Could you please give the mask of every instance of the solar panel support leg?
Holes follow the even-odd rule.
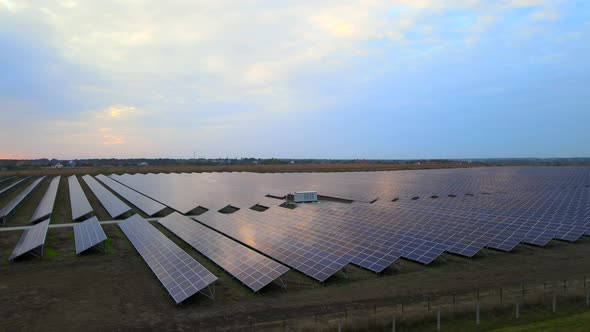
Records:
[[[286,283],[283,281],[281,277],[278,278],[273,281],[273,282],[277,284],[284,289],[288,288],[287,287]]]
[[[345,279],[349,279],[348,275],[346,274],[345,269],[343,269],[339,271],[340,275],[341,273],[342,275]]]
[[[207,286],[207,289],[209,294],[202,292],[205,296],[209,298],[213,301],[215,302],[215,288],[212,286]]]

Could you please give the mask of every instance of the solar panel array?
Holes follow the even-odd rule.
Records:
[[[142,194],[129,188],[122,184],[116,181],[111,178],[104,175],[99,175],[95,177],[112,190],[138,208],[149,216],[153,216],[166,208],[167,207]]]
[[[9,261],[13,261],[17,258],[25,254],[29,253],[33,253],[37,251],[36,255],[40,257],[42,256],[42,248],[44,245],[47,232],[50,220],[48,219],[25,230],[19,240],[15,248],[9,258]]]
[[[72,219],[76,221],[83,219],[93,213],[93,210],[76,176],[73,175],[68,178],[68,182],[70,198]]]
[[[169,239],[148,222],[144,219],[137,215],[135,215],[118,224],[121,229],[175,301],[178,304],[195,294],[205,289],[218,279],[215,276]]]
[[[221,178],[215,173],[200,173],[190,174],[182,173],[180,174],[137,174],[111,175],[112,178],[184,214],[188,214],[197,207],[201,206],[213,211],[217,211],[229,205],[240,208],[248,208],[266,200],[265,191],[256,186],[241,185],[241,178],[253,173],[242,173],[238,176],[232,173],[223,173]],[[217,182],[227,177],[235,180],[230,185],[227,181]]]
[[[4,195],[5,194],[11,190],[17,187],[21,184],[26,182],[30,177],[26,177],[24,178],[19,180],[2,189],[0,189],[0,196]]]
[[[225,270],[252,290],[256,292],[286,273],[290,269],[283,265],[272,260],[246,247],[195,221],[175,212],[159,220],[160,225],[161,224]]]
[[[199,206],[212,210],[231,205],[243,209],[230,215],[209,212],[195,218],[204,224],[320,281],[323,281],[350,262],[378,273],[401,257],[428,264],[445,252],[472,257],[485,248],[511,251],[521,243],[545,246],[553,239],[573,241],[590,232],[590,167],[493,167],[489,168],[386,172],[264,174],[244,173],[157,174],[113,175],[115,179],[183,213],[187,213]],[[270,194],[279,197],[296,190],[317,190],[321,195],[353,200],[351,205],[333,204],[303,205],[293,211],[275,207],[282,202],[265,196]],[[254,212],[246,209],[255,204],[272,207],[264,212]]]
[[[168,206],[181,213],[190,214],[197,206],[212,210],[191,220],[175,212],[159,222],[253,290],[257,291],[292,268],[321,282],[325,281],[351,263],[375,272],[381,272],[401,258],[429,264],[446,252],[468,257],[476,256],[484,247],[509,252],[521,243],[544,246],[554,239],[573,242],[590,233],[590,167],[504,167],[494,168],[385,172],[315,173],[275,174],[233,173],[114,175],[96,177],[106,186],[149,215],[157,214]],[[188,292],[178,287],[178,274],[170,275],[180,268],[174,264],[190,264],[177,257],[179,248],[168,247],[167,238],[137,216],[122,223],[121,227],[163,283],[177,302],[204,288],[192,285]],[[279,197],[298,190],[317,190],[321,195],[353,200],[351,204],[334,203],[304,204],[293,210],[277,207],[282,201],[265,196],[270,195]],[[112,216],[129,207],[90,176],[84,176],[85,181]],[[206,270],[181,267],[186,271],[211,279]],[[214,212],[228,205],[240,208],[237,212],[226,214]],[[257,204],[270,208],[260,213],[248,208]],[[119,210],[107,208],[112,200],[122,203]],[[207,283],[194,276],[191,282],[185,281],[183,285]]]
[[[74,233],[76,253],[77,255],[99,244],[104,242],[107,238],[107,237],[102,228],[96,217],[93,217],[81,222],[74,225]]]
[[[90,175],[85,175],[82,177],[96,197],[105,208],[112,218],[116,218],[130,211],[132,209],[112,193],[104,187]]]
[[[339,244],[321,243],[309,234],[302,232],[292,232],[280,227],[273,227],[277,220],[256,214],[260,213],[250,210],[240,210],[232,214],[208,213],[198,216],[196,219],[204,224],[265,254],[272,258],[317,280],[323,282],[346,266],[350,259],[344,256],[348,253],[341,248]]]
[[[60,180],[61,180],[61,176],[57,176],[52,179],[49,186],[42,199],[30,220],[30,223],[35,223],[39,221],[43,220],[49,217],[52,213],[56,198]]]
[[[10,177],[6,177],[0,178],[0,184],[10,180],[16,177],[14,176],[8,176]]]
[[[21,192],[5,206],[0,210],[0,223],[5,224],[7,217],[35,190],[44,178],[44,176],[36,180]]]

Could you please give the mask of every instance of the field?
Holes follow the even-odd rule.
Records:
[[[180,306],[176,306],[142,259],[116,225],[104,225],[108,238],[106,253],[93,252],[77,257],[74,253],[73,231],[70,227],[50,228],[47,237],[45,255],[41,260],[31,259],[8,264],[8,257],[21,235],[21,231],[0,232],[0,310],[3,314],[0,330],[31,330],[56,329],[76,331],[84,329],[88,331],[137,329],[158,331],[169,330],[190,330],[220,326],[306,317],[367,305],[384,306],[433,298],[442,295],[467,293],[477,289],[489,289],[547,282],[553,282],[590,275],[590,239],[585,238],[575,243],[554,241],[546,248],[522,245],[509,254],[490,250],[471,259],[447,254],[430,266],[424,266],[404,260],[379,275],[351,265],[347,267],[347,278],[337,275],[322,285],[292,269],[284,278],[288,289],[272,286],[255,295],[220,268],[155,222],[156,227],[221,279],[215,286],[217,300],[213,302],[203,296],[196,296]],[[50,180],[45,178],[41,186],[7,223],[8,227],[26,225]],[[71,222],[66,178],[62,178],[51,224]],[[100,221],[110,219],[96,198],[81,180],[84,189]],[[0,198],[0,206],[6,204],[19,190]]]
[[[479,164],[463,164],[441,163],[413,164],[376,164],[331,163],[327,164],[292,164],[270,165],[231,165],[209,166],[183,165],[161,166],[133,166],[111,167],[86,167],[54,169],[50,168],[34,169],[28,170],[0,171],[0,176],[8,176],[12,175],[27,176],[32,175],[36,176],[47,175],[100,174],[146,173],[213,172],[258,172],[262,173],[277,172],[334,172],[357,171],[385,171],[419,169],[462,168],[471,167],[479,167]]]

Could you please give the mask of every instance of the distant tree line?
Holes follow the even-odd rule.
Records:
[[[298,164],[398,164],[404,165],[411,164],[471,164],[494,165],[590,165],[590,158],[549,158],[545,159],[533,158],[508,158],[486,159],[423,159],[401,160],[375,159],[298,159],[276,158],[209,158],[183,159],[161,158],[103,159],[86,159],[64,160],[42,158],[29,160],[0,160],[0,170],[30,169],[61,166],[66,167],[117,167],[151,165],[156,166],[192,165],[201,166],[236,165],[275,165]]]

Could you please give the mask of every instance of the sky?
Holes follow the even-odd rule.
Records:
[[[590,157],[590,0],[363,0],[184,1],[0,0],[0,158],[150,158],[235,157],[401,159],[428,158]]]

